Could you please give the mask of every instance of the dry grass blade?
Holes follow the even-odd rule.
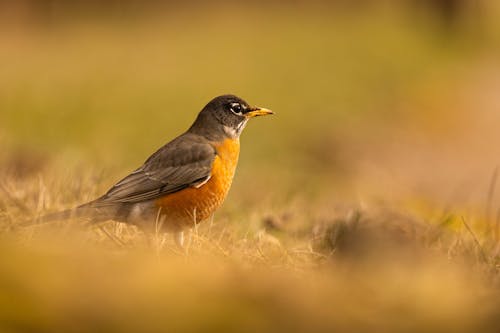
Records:
[[[497,181],[499,168],[498,166],[494,169],[489,186],[486,204],[485,215],[487,221],[491,221],[492,219],[493,199],[494,201],[495,192],[497,185]]]
[[[464,226],[465,226],[470,235],[472,236],[473,240],[477,247],[479,251],[481,258],[482,259],[484,263],[489,264],[489,261],[484,250],[475,234],[470,227],[466,221],[466,219],[462,216],[461,218]]]

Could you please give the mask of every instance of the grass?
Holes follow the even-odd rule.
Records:
[[[332,8],[243,8],[230,6],[214,12],[180,10],[135,21],[61,23],[41,29],[24,27],[1,34],[0,70],[0,214],[0,330],[7,332],[99,331],[114,332],[198,331],[439,332],[496,332],[499,326],[499,230],[497,186],[498,143],[498,48],[492,27],[479,36],[467,29],[446,35],[424,20],[399,12],[369,11],[356,14]],[[73,206],[96,197],[139,164],[159,146],[187,128],[197,112],[211,97],[225,92],[237,93],[252,103],[273,109],[277,116],[254,120],[243,133],[240,163],[230,195],[211,223],[203,223],[193,232],[185,254],[178,250],[168,235],[145,235],[134,227],[111,222],[87,229],[77,221],[23,228],[20,223],[35,216]],[[258,18],[249,25],[247,17]]]

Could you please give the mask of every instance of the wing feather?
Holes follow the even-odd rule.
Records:
[[[212,165],[216,155],[216,151],[214,147],[200,137],[190,134],[184,134],[161,148],[156,152],[140,167],[114,185],[105,195],[93,202],[93,206],[101,206],[119,203],[136,203],[155,199],[164,195],[176,192],[188,187],[195,187],[200,186],[210,178]]]

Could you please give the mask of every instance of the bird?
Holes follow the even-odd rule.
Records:
[[[91,222],[102,222],[110,220],[132,224],[146,230],[160,230],[174,235],[175,242],[182,248],[184,240],[184,232],[209,219],[224,201],[230,188],[238,162],[240,149],[240,136],[250,118],[274,114],[271,110],[260,107],[251,106],[243,99],[234,95],[222,95],[212,99],[199,113],[189,129],[154,152],[141,166],[119,181],[104,194],[96,199],[71,209],[46,215],[39,218],[38,223],[73,218],[89,218]]]

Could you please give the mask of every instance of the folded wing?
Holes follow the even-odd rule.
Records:
[[[95,207],[124,203],[137,203],[155,199],[165,195],[179,191],[188,187],[198,187],[210,178],[212,165],[216,155],[216,150],[212,145],[192,135],[186,134],[179,137],[161,148],[155,153],[139,168],[113,186],[105,195],[90,204]]]

